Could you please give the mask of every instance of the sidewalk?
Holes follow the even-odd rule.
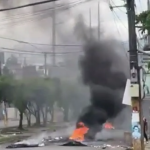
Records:
[[[8,124],[7,127],[17,127],[19,124],[19,120],[8,120]],[[70,125],[70,123],[66,122],[59,122],[55,124],[55,126],[59,126],[66,127]],[[5,128],[4,121],[2,120],[0,120],[0,129]],[[27,125],[27,121],[25,120],[23,120],[23,125]],[[31,122],[31,124],[34,124],[35,123],[35,119],[32,119]]]
[[[148,144],[146,144],[145,150],[150,150],[150,140]]]
[[[17,127],[19,124],[19,120],[8,120],[8,124],[7,127]],[[2,120],[0,120],[0,129],[5,128],[4,121]],[[23,122],[23,125],[27,125],[27,121],[25,119]]]

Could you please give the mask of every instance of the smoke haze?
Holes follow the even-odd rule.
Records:
[[[128,76],[128,61],[126,57],[122,47],[121,42],[116,39],[118,38],[113,36],[116,35],[110,31],[108,25],[106,29],[103,25],[101,28],[101,39],[99,43],[97,40],[97,30],[96,28],[91,31],[87,25],[88,23],[84,20],[85,16],[77,15],[82,12],[75,8],[73,12],[69,9],[66,9],[71,7],[65,2],[66,6],[57,11],[56,28],[56,43],[65,44],[85,44],[84,48],[84,54],[79,63],[81,68],[83,83],[90,87],[90,99],[91,105],[86,108],[83,111],[79,119],[84,121],[88,125],[91,127],[102,125],[107,119],[115,118],[122,110],[124,108],[121,103],[123,92],[125,85],[126,80]],[[51,18],[52,14],[52,10],[44,11],[42,10],[52,7],[52,4],[46,5],[37,6],[26,9],[22,9],[17,11],[13,11],[13,15],[20,14],[18,17],[20,19],[14,19],[11,16],[11,29],[7,30],[9,36],[16,36],[13,38],[20,39],[26,41],[40,43],[52,43],[52,20]],[[12,0],[1,0],[1,7],[10,7],[18,5],[22,5],[26,3],[37,2],[37,0],[27,1],[14,0],[12,4]],[[72,61],[74,63],[68,68],[74,70],[74,74],[78,72],[77,61],[79,57],[82,53],[74,55],[69,56],[70,60],[67,65],[70,65]],[[80,51],[83,47],[68,47],[70,48],[65,47],[61,48],[56,48],[56,50],[63,51]],[[35,48],[23,44],[19,44],[13,43],[12,45],[19,49],[35,50]],[[51,46],[46,47],[42,46],[38,48],[43,51],[47,49],[51,51]],[[7,17],[11,15],[12,11],[8,11],[3,15]],[[74,27],[75,32],[73,34],[73,27],[75,22],[75,29]],[[88,8],[81,5],[82,9],[87,9]],[[89,100],[88,98],[84,102],[88,104]],[[69,59],[68,58],[68,55],[62,57]],[[27,15],[23,15],[23,13],[30,13]],[[26,33],[22,32],[26,28]],[[61,70],[58,74],[63,74]],[[85,13],[87,18],[88,18],[87,12]],[[93,18],[97,15],[93,14]],[[76,66],[75,70],[72,66]],[[62,69],[69,73],[64,68]],[[17,23],[21,25],[16,26]],[[26,22],[23,25],[22,22]],[[57,5],[61,5],[60,3]],[[96,6],[97,9],[97,3]]]
[[[86,108],[80,116],[78,121],[84,122],[90,129],[95,130],[94,132],[98,132],[103,124],[109,119],[115,118],[123,109],[125,105],[122,105],[122,98],[128,74],[127,69],[128,71],[128,62],[125,60],[123,55],[121,56],[118,51],[122,47],[117,43],[119,43],[114,36],[110,35],[108,38],[104,37],[105,29],[102,30],[101,37],[100,41],[97,40],[94,35],[90,33],[90,29],[87,28],[81,18],[80,16],[75,29],[78,30],[77,34],[83,39],[85,43],[84,50],[84,54],[81,58],[80,63],[83,80],[84,84],[90,87],[91,99],[90,97],[91,105]],[[96,127],[98,127],[96,131]]]

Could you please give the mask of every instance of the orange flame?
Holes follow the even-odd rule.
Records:
[[[104,124],[104,128],[107,129],[114,129],[114,127],[110,122],[109,124],[108,122]]]
[[[87,132],[88,132],[89,128],[88,128],[83,124],[85,123],[80,122],[79,124],[78,122],[78,127],[74,130],[72,135],[71,135],[69,139],[72,140],[79,141],[81,141],[79,142],[84,141],[84,137]]]

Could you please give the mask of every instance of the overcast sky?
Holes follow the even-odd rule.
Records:
[[[92,26],[96,27],[98,23],[98,1],[100,2],[100,12],[101,24],[102,28],[105,28],[106,33],[109,37],[109,34],[113,35],[116,38],[123,41],[128,41],[128,31],[127,20],[126,9],[122,7],[116,8],[112,11],[110,10],[109,5],[109,1],[112,6],[119,6],[124,5],[123,0],[94,0],[88,3],[84,2],[86,0],[70,0],[70,4],[68,5],[69,9],[66,9],[61,11],[59,10],[64,8],[58,7],[59,12],[56,16],[56,30],[61,30],[61,33],[69,36],[73,29],[75,21],[75,17],[81,13],[84,17],[86,24],[89,25],[89,9],[91,9],[91,22]],[[42,11],[46,8],[52,8],[52,6],[46,4],[46,5],[37,6],[33,8],[26,8],[18,10],[6,12],[0,14],[0,37],[8,37],[13,39],[17,39],[23,41],[39,43],[52,44],[52,30],[51,26],[52,22],[49,13],[51,13],[51,10],[47,11]],[[1,39],[1,47],[14,48],[24,50],[28,48],[36,51],[38,50],[30,45],[7,40]],[[1,8],[12,7],[19,5],[36,2],[42,0],[13,0],[13,4],[11,0],[2,0]],[[147,0],[136,0],[136,12],[139,13],[142,11],[147,9]],[[41,17],[37,19],[37,16],[41,16]],[[56,43],[59,44],[59,39]],[[45,16],[43,17],[44,12]]]
[[[51,40],[49,39],[51,34],[47,32],[47,30],[51,31],[49,24],[49,29],[42,29],[42,27],[38,27],[38,23],[44,22],[42,19],[37,21],[37,20],[33,21],[33,17],[34,19],[39,14],[32,13],[32,8],[27,8],[25,9],[21,9],[17,11],[12,11],[5,13],[2,14],[0,19],[1,21],[0,26],[1,30],[0,32],[0,36],[15,38],[19,38],[19,40],[22,40],[30,42],[34,42],[45,43],[49,44]],[[110,30],[113,32],[118,32],[117,25],[118,27],[122,37],[122,40],[127,40],[127,22],[126,9],[124,8],[115,8],[112,12],[109,8],[109,0],[100,0],[100,15],[102,23],[102,26],[105,26],[112,29]],[[97,18],[98,0],[91,0],[93,1],[88,3],[84,3],[85,0],[70,0],[70,4],[72,4],[70,10],[70,17],[67,10],[66,12],[67,16],[66,22],[63,18],[61,20],[65,22],[67,23],[58,25],[60,28],[64,26],[70,26],[72,29],[72,25],[73,17],[78,14],[82,14],[86,19],[87,23],[89,19],[89,9],[91,9],[92,19],[92,25],[95,26],[97,25]],[[142,12],[140,11],[146,10],[146,4],[147,4],[146,0],[136,0],[136,12]],[[15,4],[11,4],[11,0],[8,0],[9,4],[10,3],[7,7],[10,7],[11,5],[15,6],[19,4],[30,3],[36,1],[42,1],[40,0],[20,0],[13,0]],[[120,6],[124,4],[123,0],[110,0],[110,3],[114,6]],[[43,20],[50,20],[48,17]],[[34,9],[38,9],[37,5]],[[61,13],[65,14],[65,10]],[[40,11],[42,10],[40,7]],[[73,16],[72,14],[73,11]]]

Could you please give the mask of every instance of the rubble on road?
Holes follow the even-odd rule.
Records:
[[[131,150],[132,148],[127,146],[121,145],[115,145],[105,144],[101,144],[98,142],[95,143],[97,144],[91,144],[93,143],[89,141],[87,142],[74,141],[70,140],[67,138],[62,137],[60,136],[53,138],[50,136],[44,138],[39,142],[38,142],[30,140],[23,141],[17,142],[6,147],[7,148],[20,148],[27,147],[25,148],[30,147],[40,147],[49,146],[55,144],[59,145],[60,146],[86,146],[98,149],[115,149],[115,150],[119,148],[119,150],[121,149],[124,150]]]

